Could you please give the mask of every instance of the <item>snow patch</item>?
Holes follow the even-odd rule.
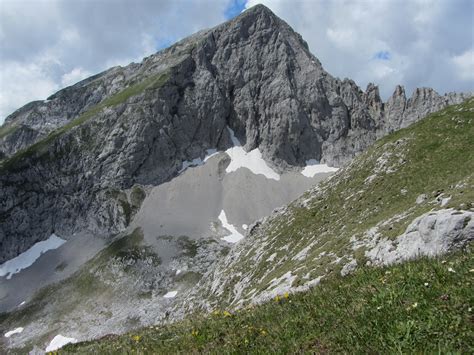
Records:
[[[209,149],[207,150],[206,151],[206,155],[203,160],[200,157],[192,160],[193,161],[183,161],[182,164],[182,168],[177,172],[180,174],[185,171],[188,167],[194,167],[203,165],[210,158],[218,153],[216,149]]]
[[[239,141],[235,136],[234,132],[231,128],[227,127],[231,137],[234,147],[230,148],[225,151],[232,160],[226,169],[226,174],[237,170],[243,167],[248,169],[257,175],[261,174],[269,179],[280,180],[280,175],[270,168],[262,157],[262,155],[258,148],[248,152],[244,150]]]
[[[167,298],[172,298],[176,297],[176,296],[178,292],[179,291],[170,291],[168,292],[162,297]]]
[[[218,154],[218,153],[217,149],[209,149],[205,152],[207,153],[205,157],[204,158],[203,162],[205,162],[211,158],[212,157]]]
[[[248,229],[248,225],[246,224],[242,224],[242,228],[245,230],[247,230]]]
[[[13,275],[30,266],[44,253],[50,250],[56,249],[66,242],[66,241],[58,237],[54,233],[46,240],[42,241],[35,244],[30,248],[16,257],[7,261],[0,266],[0,277],[6,276],[7,279],[11,279]]]
[[[338,168],[330,167],[326,164],[320,164],[318,160],[314,159],[311,159],[306,161],[306,166],[301,172],[302,175],[312,178],[313,177],[317,174],[322,173],[327,173],[334,172],[338,171]]]
[[[21,333],[24,329],[23,327],[19,327],[15,329],[7,332],[3,335],[7,338],[8,338],[15,334],[17,334]]]
[[[221,222],[223,227],[228,230],[231,234],[222,238],[220,238],[230,243],[236,243],[245,237],[237,231],[237,230],[232,224],[228,223],[226,215],[223,209],[219,214],[218,218]]]
[[[47,352],[55,351],[55,350],[59,349],[64,346],[71,343],[76,343],[78,339],[73,338],[69,338],[58,334],[53,339],[45,350]]]
[[[176,269],[176,275],[178,275],[182,272],[179,268],[177,271]]]

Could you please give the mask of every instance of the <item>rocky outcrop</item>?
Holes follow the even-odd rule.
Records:
[[[315,159],[336,166],[344,165],[379,137],[463,97],[455,94],[443,97],[428,89],[417,91],[408,101],[400,87],[388,103],[382,103],[376,87],[370,86],[365,93],[351,80],[340,80],[329,75],[318,60],[309,51],[306,42],[283,21],[262,5],[258,5],[232,20],[212,29],[200,32],[145,59],[142,63],[114,68],[60,91],[44,101],[30,103],[11,115],[0,133],[0,150],[6,158],[0,168],[0,189],[3,195],[0,204],[0,263],[55,231],[65,238],[85,228],[98,235],[108,235],[122,229],[133,215],[122,194],[136,184],[160,184],[174,177],[182,166],[182,161],[203,157],[207,149],[224,149],[232,144],[226,126],[232,128],[248,150],[258,147],[267,161],[277,170],[291,169],[304,165],[306,160]]]
[[[378,130],[378,136],[382,136],[399,129],[404,128],[417,121],[429,114],[440,110],[449,105],[458,104],[472,96],[472,94],[454,93],[449,93],[441,96],[434,90],[430,88],[417,88],[409,99],[406,98],[405,91],[402,86],[397,86],[394,92],[387,102],[387,103],[381,106],[379,104],[373,115],[380,118]]]
[[[469,244],[474,238],[474,212],[468,211],[459,211],[452,209],[445,209],[436,211],[429,212],[417,218],[409,225],[404,233],[392,241],[386,238],[377,241],[374,247],[367,251],[365,254],[374,265],[387,265],[408,260],[422,256],[435,256],[445,254],[450,251],[460,249]]]

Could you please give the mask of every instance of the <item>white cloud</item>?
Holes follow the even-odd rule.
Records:
[[[327,35],[328,39],[334,43],[334,45],[335,45],[343,49],[352,49],[354,45],[356,42],[354,38],[354,34],[352,31],[345,29],[336,29],[328,28],[327,31]]]
[[[454,56],[452,59],[457,69],[457,73],[460,78],[464,80],[474,80],[474,49],[471,49],[458,56]]]
[[[64,87],[75,84],[81,80],[86,78],[92,75],[90,72],[79,67],[76,67],[71,71],[62,75],[61,78],[61,83],[63,87]]]
[[[34,63],[27,64],[23,64],[15,62],[3,62],[0,68],[0,114],[4,115],[20,107],[29,101],[45,99],[50,94],[59,89],[59,85],[44,71],[42,66]]]

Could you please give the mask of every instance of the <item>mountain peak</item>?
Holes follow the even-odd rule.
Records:
[[[276,16],[269,8],[262,4],[258,4],[256,5],[251,7],[245,10],[242,14],[242,15],[245,14],[249,15],[250,14],[268,14],[274,16]]]
[[[244,11],[239,15],[235,17],[232,21],[238,21],[236,22],[244,21],[255,22],[260,19],[264,19],[269,20],[273,24],[277,24],[283,22],[282,20],[267,7],[261,4],[258,4]]]

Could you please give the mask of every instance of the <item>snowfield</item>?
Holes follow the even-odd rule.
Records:
[[[70,343],[76,343],[78,339],[70,338],[66,337],[59,334],[58,333],[53,339],[45,350],[47,352],[55,351],[56,350]]]
[[[302,175],[306,176],[307,177],[313,177],[317,174],[322,173],[329,173],[338,171],[338,168],[329,167],[327,164],[320,164],[318,160],[312,159],[306,161],[306,167],[301,171]]]
[[[6,332],[4,335],[7,339],[8,338],[12,336],[12,335],[21,333],[24,329],[23,327],[19,327],[15,329],[11,331]]]
[[[50,250],[56,249],[66,242],[66,241],[58,237],[54,233],[46,240],[42,241],[35,244],[30,248],[26,251],[14,258],[7,261],[0,266],[0,277],[5,277],[10,280],[13,275],[30,266],[44,253]]]
[[[280,180],[280,175],[269,166],[263,158],[259,149],[257,148],[247,153],[243,148],[242,145],[235,135],[234,131],[230,127],[226,127],[229,133],[234,146],[226,150],[225,153],[232,159],[226,169],[226,173],[234,172],[240,168],[246,168],[256,175],[260,174],[263,175],[269,179]],[[318,160],[314,159],[306,160],[306,165],[300,173],[306,177],[313,178],[316,174],[327,173],[332,173],[338,171],[338,168],[330,167],[326,164],[320,164]],[[219,153],[216,149],[209,149],[206,151],[206,155],[203,160],[199,157],[190,161],[183,161],[182,168],[177,172],[180,174],[185,171],[188,167],[194,167],[202,165],[211,157]]]
[[[242,239],[244,238],[244,236],[238,232],[236,228],[231,224],[228,223],[226,215],[223,209],[219,214],[218,218],[221,222],[223,227],[228,230],[231,234],[222,238],[220,238],[230,243],[236,243]]]
[[[167,298],[172,298],[176,297],[176,296],[178,292],[179,291],[170,291],[168,292],[162,297]]]
[[[235,137],[233,130],[228,127],[227,128],[231,136],[234,147],[230,148],[225,151],[229,156],[231,160],[230,164],[226,167],[226,173],[229,173],[243,167],[248,169],[255,174],[261,174],[270,179],[273,179],[279,181],[280,179],[280,175],[270,168],[262,157],[262,155],[258,148],[255,149],[249,152],[246,152],[241,145],[240,141]]]

